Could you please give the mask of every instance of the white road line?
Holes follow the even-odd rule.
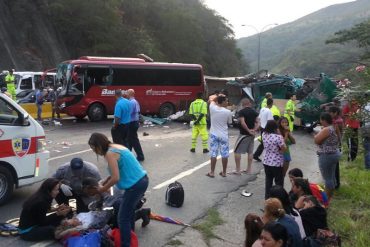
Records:
[[[152,188],[155,190],[160,189],[168,185],[173,182],[182,178],[190,175],[196,171],[200,169],[209,164],[210,164],[210,160],[207,161],[193,168],[183,172],[172,178]],[[232,149],[228,151],[231,153],[235,150]],[[217,159],[220,159],[221,157],[222,156],[217,156]]]
[[[60,159],[65,157],[72,156],[78,154],[84,153],[86,152],[93,151],[90,149],[86,149],[88,150],[83,150],[81,151],[68,154],[54,157],[53,158],[49,158],[48,161],[50,161]]]
[[[49,240],[51,241],[43,241],[29,246],[32,247],[44,247],[48,246],[52,244],[55,244],[55,241]]]

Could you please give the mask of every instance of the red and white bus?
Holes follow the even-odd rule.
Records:
[[[108,115],[113,114],[115,103],[114,93],[116,89],[126,90],[130,88],[135,89],[135,98],[139,101],[142,114],[157,114],[161,117],[167,117],[179,110],[183,110],[187,108],[191,101],[195,99],[198,92],[204,92],[205,84],[202,66],[198,64],[166,63],[158,62],[152,62],[139,58],[129,58],[97,57],[85,56],[74,60],[65,61],[58,65],[57,70],[57,79],[62,82],[62,90],[58,97],[58,106],[63,113],[80,118],[88,116],[91,121],[99,121],[103,119]]]

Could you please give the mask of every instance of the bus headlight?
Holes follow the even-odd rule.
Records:
[[[36,143],[37,147],[36,148],[36,152],[41,152],[45,151],[46,143],[45,138],[37,138],[37,142]]]

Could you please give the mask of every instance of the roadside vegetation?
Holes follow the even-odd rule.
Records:
[[[359,153],[357,159],[352,163],[344,161],[341,164],[341,187],[335,194],[331,203],[328,213],[329,227],[341,236],[343,247],[351,246],[362,247],[366,247],[370,246],[370,229],[369,225],[370,219],[370,171],[364,169],[363,153]]]
[[[192,227],[195,229],[199,231],[202,235],[204,240],[209,247],[210,245],[210,240],[213,239],[222,239],[214,233],[214,229],[218,226],[223,224],[225,222],[224,221],[220,216],[219,212],[215,208],[211,208],[207,213],[207,215],[205,219],[200,223]]]

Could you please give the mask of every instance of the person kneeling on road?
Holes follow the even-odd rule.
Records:
[[[88,204],[94,199],[83,193],[82,187],[82,181],[86,178],[90,177],[99,180],[101,179],[98,169],[95,165],[89,162],[84,161],[80,158],[73,158],[71,161],[59,167],[53,177],[60,180],[61,184],[60,188],[61,192],[57,195],[56,200],[58,204],[64,204],[69,205],[69,199],[76,199],[77,213],[90,211],[88,209]]]
[[[63,204],[58,207],[53,209],[51,208],[53,199],[59,194],[60,181],[54,178],[48,178],[43,182],[38,190],[26,200],[23,206],[19,222],[19,232],[21,239],[28,241],[40,241],[54,239],[54,233],[55,229],[71,210],[71,208]]]

